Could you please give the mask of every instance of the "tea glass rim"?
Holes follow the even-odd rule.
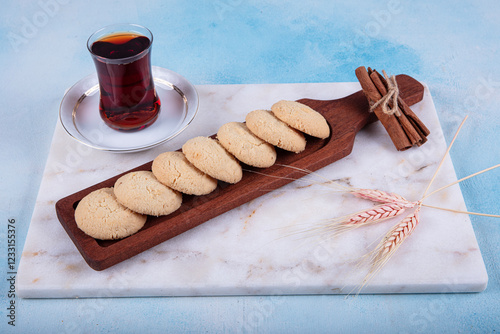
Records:
[[[96,58],[106,63],[113,64],[123,64],[134,61],[142,57],[149,52],[152,46],[153,42],[153,35],[151,31],[144,26],[137,24],[133,24],[127,23],[125,24],[112,24],[101,28],[91,34],[87,41],[87,48],[91,55]],[[119,58],[109,58],[105,57],[95,54],[92,50],[92,44],[100,38],[115,33],[119,33],[124,31],[124,33],[131,32],[138,33],[148,38],[149,38],[150,42],[147,48],[135,55],[127,57]],[[136,31],[141,30],[143,31]]]

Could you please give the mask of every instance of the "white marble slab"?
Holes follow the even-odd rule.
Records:
[[[390,220],[375,226],[362,228],[336,238],[319,234],[303,240],[292,234],[300,228],[313,226],[327,218],[333,218],[369,207],[372,203],[337,192],[308,180],[297,181],[239,207],[115,266],[100,272],[89,268],[56,218],[54,204],[58,199],[153,159],[161,152],[178,149],[187,139],[200,135],[212,135],[223,123],[244,120],[246,113],[254,109],[268,108],[277,100],[307,98],[327,99],[343,97],[360,89],[358,83],[312,83],[307,84],[233,85],[197,86],[200,96],[200,112],[191,126],[172,141],[149,151],[130,154],[117,154],[95,151],[74,141],[57,125],[46,167],[18,271],[17,289],[20,297],[31,298],[234,295],[331,294],[356,292],[369,267],[356,268],[355,261],[373,248],[381,237],[397,220]],[[465,215],[423,208],[420,215],[420,224],[387,265],[360,293],[478,292],[485,289],[488,277],[469,218]],[[375,188],[398,193],[413,201],[419,199],[446,149],[446,145],[430,94],[427,89],[424,100],[412,108],[432,131],[428,141],[424,146],[397,153],[380,123],[370,125],[358,134],[352,155],[317,172],[326,179],[337,179],[354,187]],[[454,186],[428,199],[428,204],[461,210],[466,210],[459,186]],[[457,179],[449,157],[431,189],[436,189]]]

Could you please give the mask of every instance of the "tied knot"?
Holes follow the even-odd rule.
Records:
[[[396,80],[396,78],[393,74],[390,78],[385,71],[382,71],[387,83],[387,92],[381,99],[374,103],[370,107],[370,111],[373,112],[377,107],[381,106],[383,112],[388,115],[392,115],[401,116],[401,113],[398,107],[398,103],[399,89]]]

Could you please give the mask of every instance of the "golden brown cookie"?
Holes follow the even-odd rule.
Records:
[[[330,134],[330,128],[325,118],[319,113],[308,106],[299,102],[282,100],[274,104],[271,109],[274,115],[279,119],[293,128],[315,137],[322,138],[322,139],[327,138]]]
[[[218,129],[217,137],[221,145],[229,152],[242,162],[248,165],[256,167],[264,168],[272,166],[276,160],[276,150],[273,146],[254,135],[247,127],[244,123],[236,122],[231,122],[225,124]]]
[[[249,130],[258,137],[267,142],[282,149],[298,153],[302,152],[306,146],[306,140],[303,134],[289,126],[274,116],[270,111],[264,110],[255,110],[246,115],[246,124]]]
[[[218,180],[230,183],[236,183],[242,179],[242,169],[238,161],[229,153],[225,149],[217,140],[207,137],[197,137],[189,140],[182,146],[182,150],[188,161],[203,172]]]
[[[115,183],[114,188],[114,193],[119,203],[132,210],[138,213],[155,216],[167,215],[177,210],[182,205],[182,196],[179,192],[168,187],[158,181],[151,171],[138,171],[128,173],[119,178]]]
[[[96,239],[107,240],[124,238],[135,233],[142,228],[146,221],[147,216],[134,212],[122,205],[117,201],[112,188],[102,188],[88,194],[79,202],[75,212],[75,220],[78,227],[88,235]]]
[[[160,182],[171,188],[183,193],[193,195],[203,195],[208,194],[215,190],[217,186],[217,180],[199,170],[186,159],[185,155],[180,151],[162,153],[153,160],[152,168],[152,172]]]

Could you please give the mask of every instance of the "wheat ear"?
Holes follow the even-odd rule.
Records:
[[[318,226],[314,227],[310,227],[305,230],[297,232],[293,234],[300,234],[306,237],[309,235],[327,234],[333,237],[358,228],[364,226],[376,223],[401,215],[409,207],[405,204],[397,203],[386,203],[375,206],[371,208],[341,217],[326,220],[326,223],[322,223]]]
[[[397,203],[404,206],[408,208],[414,207],[415,203],[409,201],[402,196],[394,193],[389,193],[384,191],[373,189],[353,189],[350,193],[356,197],[382,203]]]
[[[390,259],[405,240],[412,234],[419,222],[419,212],[421,207],[419,204],[414,212],[410,214],[397,224],[388,232],[386,234],[374,250],[367,254],[369,260],[372,264],[370,270],[363,280],[362,284],[358,292],[371,281],[372,278],[377,275]]]

